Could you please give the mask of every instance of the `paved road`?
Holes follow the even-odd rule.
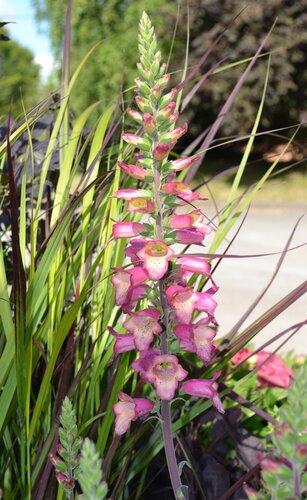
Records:
[[[223,259],[214,276],[221,289],[216,296],[219,304],[217,311],[217,318],[220,324],[220,335],[226,334],[255,299],[271,277],[279,256],[272,256],[247,259]],[[248,254],[278,252],[282,250],[296,222],[302,214],[306,214],[298,227],[292,242],[291,247],[307,242],[307,204],[294,204],[287,206],[257,206],[252,209],[229,253],[236,254]],[[278,275],[262,300],[244,324],[247,326],[296,287],[307,279],[307,245],[287,254]],[[255,345],[260,346],[277,334],[294,324],[307,319],[307,293],[269,324],[256,336]],[[283,351],[292,349],[297,353],[307,353],[307,326],[305,326],[283,347]],[[271,350],[279,345],[280,340],[270,346]],[[207,213],[211,212],[210,207]]]

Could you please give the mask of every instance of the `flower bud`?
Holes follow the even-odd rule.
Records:
[[[138,89],[141,93],[146,95],[146,96],[150,94],[150,90],[149,86],[138,77],[136,77],[135,80],[136,85]]]
[[[158,100],[161,94],[161,90],[162,90],[160,86],[159,85],[155,85],[152,89],[152,94],[156,100]]]
[[[149,112],[152,110],[150,105],[146,98],[145,99],[139,96],[137,96],[136,95],[135,100],[137,104],[137,105],[142,112],[149,111]]]
[[[127,114],[136,121],[141,124],[142,122],[142,114],[137,111],[130,108],[127,109]]]
[[[176,107],[176,103],[175,101],[171,101],[170,103],[158,111],[158,117],[160,117],[167,118],[171,116]]]
[[[159,109],[163,108],[169,104],[174,99],[178,92],[176,88],[173,88],[169,93],[164,95],[161,100],[159,104]]]
[[[144,113],[143,116],[142,121],[143,119],[143,127],[145,132],[149,134],[153,134],[156,128],[156,122],[152,115],[149,113]]]
[[[153,153],[153,158],[156,160],[161,161],[167,157],[172,148],[172,145],[167,143],[161,143],[154,148]]]

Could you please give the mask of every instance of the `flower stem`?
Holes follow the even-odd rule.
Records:
[[[170,401],[165,400],[161,400],[162,430],[166,459],[169,473],[174,494],[176,499],[184,498],[182,491],[182,485],[178,468],[172,434],[172,427]],[[156,206],[157,213],[156,220],[156,235],[157,239],[163,239],[163,207],[160,196],[160,189],[161,177],[159,169],[154,161],[153,171],[154,175],[154,199]],[[161,307],[163,311],[163,316],[164,330],[161,337],[161,354],[168,354],[168,339],[167,334],[169,319],[169,313],[165,293],[165,280],[163,277],[159,282],[159,298]]]

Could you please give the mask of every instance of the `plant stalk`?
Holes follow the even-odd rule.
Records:
[[[183,498],[182,489],[182,485],[178,468],[172,434],[172,427],[170,402],[166,400],[161,400],[162,431],[166,458],[169,473],[174,494],[176,499]],[[154,199],[156,206],[157,215],[156,220],[156,239],[163,239],[163,206],[161,202],[160,194],[161,174],[154,161],[153,169],[154,179]],[[168,354],[168,339],[167,334],[169,319],[169,312],[165,294],[165,280],[161,279],[159,282],[159,299],[161,307],[163,311],[163,316],[164,330],[161,337],[161,354]]]

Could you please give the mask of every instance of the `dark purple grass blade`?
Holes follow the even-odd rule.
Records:
[[[211,129],[202,144],[200,148],[201,154],[200,152],[201,159],[193,165],[187,173],[185,178],[185,182],[189,184],[193,178],[206,154],[208,148],[215,136],[226,115],[231,107],[238,93],[257,60],[258,57],[274,28],[276,21],[275,21],[272,26],[268,33],[263,40],[260,45],[254,56],[243,73],[232,91],[223,106],[220,112]]]
[[[221,496],[218,500],[227,500],[231,498],[232,498],[233,494],[246,482],[252,478],[260,469],[260,465],[258,464],[257,464],[244,474],[242,476],[235,484],[231,486],[227,492]]]
[[[26,280],[21,253],[19,238],[19,206],[14,174],[14,168],[11,151],[10,140],[10,114],[8,118],[7,137],[7,160],[8,170],[9,192],[10,215],[12,239],[13,267],[13,284],[14,306],[15,349],[16,357],[16,367],[17,391],[20,414],[19,416],[21,428],[24,426],[24,417],[26,398],[26,369],[25,365],[26,335]]]
[[[182,102],[180,112],[182,113],[184,110],[188,105],[191,100],[196,93],[203,84],[208,77],[212,74],[214,70],[218,68],[228,57],[225,57],[219,61],[208,70],[193,87],[185,97]]]
[[[278,420],[273,417],[262,409],[252,403],[251,402],[235,392],[234,390],[228,388],[223,382],[219,383],[219,389],[222,391],[227,390],[227,392],[225,396],[228,397],[239,404],[251,410],[266,421],[272,423],[273,425],[277,425],[278,424]]]
[[[289,247],[298,226],[303,217],[302,215],[296,223],[288,239],[284,248],[278,261],[275,269],[267,284],[254,301],[245,312],[225,337],[226,342],[231,340],[236,334],[244,322],[248,318],[255,308],[260,302],[270,287],[276,277],[289,250]],[[223,347],[223,342],[220,346]]]

